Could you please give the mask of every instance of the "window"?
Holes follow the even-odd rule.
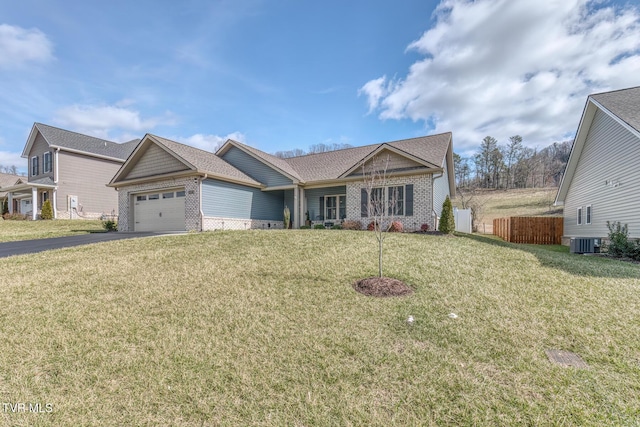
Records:
[[[324,219],[329,220],[338,220],[346,218],[346,195],[334,195],[332,196],[324,196]]]
[[[50,152],[45,152],[43,156],[43,173],[50,173],[52,170],[52,153]]]
[[[49,200],[49,195],[48,191],[45,191],[41,193],[42,195],[42,204],[48,200]]]
[[[176,193],[176,197],[185,197],[185,191],[177,191]]]
[[[591,224],[592,220],[592,209],[591,205],[587,205],[589,206],[586,206],[586,224]]]
[[[147,200],[147,196],[145,195],[139,195],[137,196],[136,197],[136,201],[143,201]]]
[[[366,188],[361,188],[361,217],[365,217],[377,215],[404,216],[413,216],[413,183],[399,186],[380,187],[372,189],[370,193]]]
[[[159,198],[159,194],[151,194],[148,196],[148,200],[158,200]]]
[[[582,207],[578,207],[577,210],[577,225],[582,225]]]
[[[404,215],[404,186],[398,186],[394,187],[387,187],[387,197],[389,209],[389,215],[402,216]]]
[[[31,176],[37,176],[39,173],[39,161],[38,163],[39,158],[36,156],[35,156],[31,158]]]
[[[163,193],[162,196],[163,199],[167,199],[175,197],[174,196],[174,192],[166,192],[168,193]]]

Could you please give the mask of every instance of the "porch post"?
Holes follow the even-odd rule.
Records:
[[[299,189],[296,185],[293,190],[294,202],[294,220],[292,226],[295,229],[299,228],[299,193]]]
[[[13,197],[12,192],[9,192],[8,195],[8,212],[11,214],[13,214]]]
[[[57,188],[54,188],[52,192],[52,199],[53,217],[55,219],[57,219]]]
[[[304,188],[300,187],[299,188],[300,195],[299,198],[299,209],[300,215],[299,226],[305,225],[306,216],[305,201],[305,195]]]
[[[32,187],[32,219],[35,220],[37,219],[38,202],[37,195],[37,189],[36,187]]]

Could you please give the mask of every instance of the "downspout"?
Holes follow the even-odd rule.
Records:
[[[438,230],[438,216],[434,206],[435,192],[435,187],[434,182],[435,180],[443,177],[444,176],[444,172],[439,172],[441,173],[437,176],[432,175],[432,213],[434,217],[434,230]]]
[[[199,208],[200,218],[199,231],[201,232],[205,230],[203,230],[204,222],[204,215],[202,205],[202,182],[208,178],[208,174],[205,173],[203,177],[199,180]]]
[[[55,153],[54,164],[54,181],[55,187],[53,190],[53,213],[54,219],[57,219],[57,194],[58,174],[58,170],[59,148],[56,148],[54,152]]]

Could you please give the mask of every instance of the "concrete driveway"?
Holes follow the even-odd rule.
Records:
[[[35,253],[50,250],[115,240],[164,235],[169,233],[149,232],[105,232],[103,233],[92,233],[80,235],[51,238],[0,243],[0,259],[11,256]]]

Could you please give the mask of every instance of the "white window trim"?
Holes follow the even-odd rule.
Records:
[[[339,218],[340,210],[340,197],[343,197],[345,200],[345,216],[346,214],[346,194],[330,194],[328,195],[324,195],[324,208],[323,217],[325,218],[324,221],[341,221],[342,219],[343,218]],[[328,211],[327,206],[327,199],[332,197],[337,197],[336,214],[337,219],[327,219],[328,215],[327,216]]]
[[[33,156],[32,158],[31,156],[31,161],[30,168],[31,176],[35,176],[39,175],[39,167],[38,156]],[[35,168],[34,167],[34,160],[35,162]],[[34,168],[35,170],[35,174],[34,172]]]
[[[585,208],[585,224],[588,225],[592,224],[592,213],[593,215],[592,209],[592,205],[587,205]]]
[[[50,173],[52,170],[52,153],[49,151],[43,154],[43,173]],[[48,163],[46,159],[47,154],[49,158],[49,162]],[[47,169],[47,165],[49,166]]]
[[[373,188],[372,187],[372,191],[379,188],[383,189],[383,195],[382,195],[384,202],[385,207],[383,215],[385,217],[405,217],[406,207],[406,184],[399,184],[397,185],[378,186]],[[388,211],[389,211],[389,189],[398,187],[403,187],[403,200],[402,198],[403,205],[402,214],[394,214],[390,215]],[[370,193],[369,196],[370,197],[372,193]],[[371,203],[370,198],[369,201]]]
[[[576,225],[583,225],[582,218],[582,207],[578,207],[577,210],[577,220]]]

